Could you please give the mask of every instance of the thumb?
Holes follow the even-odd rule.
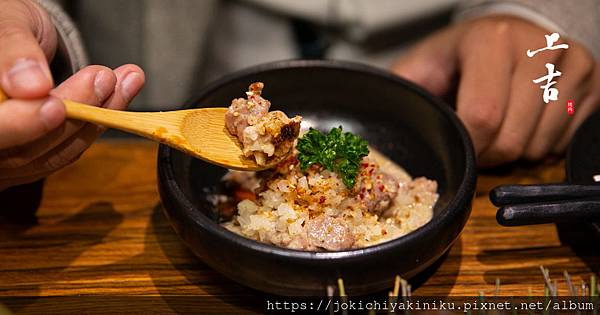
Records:
[[[38,138],[61,125],[65,119],[65,108],[62,102],[57,98],[52,97],[41,100],[34,100],[30,101],[13,99],[0,103],[0,150],[25,144]]]
[[[392,71],[398,75],[423,87],[433,94],[440,96],[447,93],[451,85],[452,80],[457,68],[457,46],[459,30],[456,26],[452,28],[442,31],[431,36],[418,44],[403,56],[396,60],[392,67]]]
[[[5,1],[0,14],[0,86],[11,98],[32,99],[47,96],[53,86],[53,82],[47,59],[52,56],[56,47],[56,31],[46,13],[33,2],[21,1]]]

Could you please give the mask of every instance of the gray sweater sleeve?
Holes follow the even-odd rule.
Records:
[[[51,65],[55,79],[60,82],[75,72],[88,64],[88,59],[80,34],[75,25],[70,18],[56,1],[52,0],[35,0],[38,4],[48,12],[54,24],[58,34],[58,44],[56,56]]]
[[[459,7],[456,16],[456,20],[470,19],[493,14],[506,14],[521,17],[549,30],[573,39],[584,45],[596,59],[600,61],[600,5],[597,0],[580,0],[576,1],[556,0],[464,0]]]

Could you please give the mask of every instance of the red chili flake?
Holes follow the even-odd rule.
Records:
[[[376,179],[377,178],[378,179],[382,179],[382,175],[377,175]]]
[[[382,185],[380,185],[379,188],[380,191],[383,192],[385,187]]]
[[[363,163],[360,165],[364,168],[367,168],[369,165],[369,163]]]
[[[299,162],[299,161],[295,155],[293,155],[289,158],[290,160],[290,162],[294,164],[298,164]]]
[[[326,201],[326,197],[324,196],[320,196],[319,203],[321,204],[325,202]]]
[[[374,171],[374,169],[370,169],[369,171],[369,175],[372,175]]]
[[[359,193],[360,199],[364,199],[364,193],[360,193],[360,195]]]

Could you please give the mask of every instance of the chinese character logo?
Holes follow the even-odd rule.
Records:
[[[543,48],[534,51],[528,50],[527,52],[527,56],[531,58],[532,57],[533,57],[538,53],[542,51],[549,50],[563,49],[567,49],[569,48],[568,44],[561,44],[554,46],[553,45],[560,39],[560,35],[557,33],[553,33],[550,35],[545,35],[547,46]]]
[[[548,72],[548,74],[532,81],[537,84],[546,81],[546,84],[539,87],[544,90],[543,97],[544,102],[547,104],[550,100],[555,101],[558,99],[558,95],[559,91],[555,88],[551,87],[558,82],[552,80],[553,78],[561,76],[562,73],[558,71],[554,71],[555,67],[554,64],[546,63],[546,67]]]
[[[543,91],[543,100],[547,105],[550,101],[554,101],[558,100],[558,96],[559,92],[558,89],[551,87],[558,82],[552,80],[555,78],[561,76],[561,72],[557,70],[555,72],[555,65],[550,63],[546,63],[547,75],[541,77],[533,80],[534,83],[539,84],[543,82],[546,83],[540,86]],[[531,50],[527,50],[527,56],[531,58],[535,56],[537,53],[548,50],[567,49],[570,47],[566,44],[553,45],[560,39],[560,35],[557,33],[553,33],[550,35],[545,35],[546,41],[546,47],[541,48],[533,51]]]

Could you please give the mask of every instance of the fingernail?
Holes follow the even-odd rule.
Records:
[[[40,63],[34,60],[30,59],[18,59],[15,63],[9,70],[6,75],[8,83],[11,87],[30,87],[33,85],[37,85],[41,82],[47,81],[52,79],[47,73],[45,73]]]
[[[94,91],[97,98],[100,103],[107,99],[113,91],[114,85],[114,80],[111,79],[111,76],[113,76],[112,71],[106,70],[100,70],[96,75],[94,82]]]
[[[53,97],[49,97],[45,102],[40,109],[40,117],[45,126],[48,130],[52,130],[59,126],[63,122],[65,118],[65,108],[63,104],[59,99]]]
[[[140,89],[143,83],[143,80],[140,74],[136,72],[128,73],[121,83],[121,89],[124,99],[128,102],[132,100],[136,96]]]

